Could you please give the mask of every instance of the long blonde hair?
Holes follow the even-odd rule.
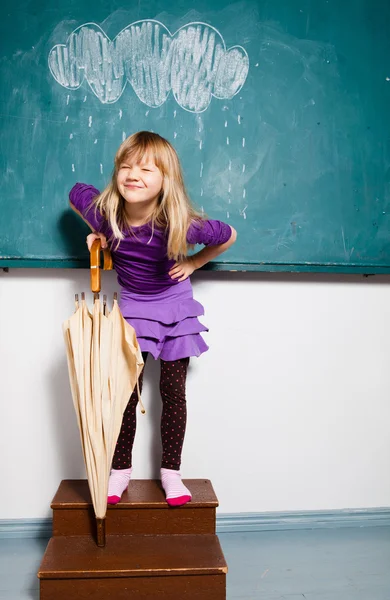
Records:
[[[188,249],[186,237],[191,221],[196,220],[202,221],[203,217],[192,205],[186,191],[179,159],[176,152],[170,143],[158,134],[146,131],[141,131],[130,136],[121,145],[116,153],[112,178],[110,182],[101,194],[94,199],[93,205],[107,220],[114,235],[109,241],[111,246],[116,239],[118,243],[125,237],[125,231],[133,231],[126,218],[125,201],[118,190],[117,181],[117,174],[122,163],[126,161],[138,165],[145,156],[151,157],[163,176],[162,189],[158,203],[151,217],[152,232],[155,227],[164,228],[168,235],[167,246],[168,258],[178,260],[186,256]]]

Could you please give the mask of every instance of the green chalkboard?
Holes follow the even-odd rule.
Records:
[[[159,132],[174,144],[182,160],[188,189],[194,203],[211,217],[230,222],[239,232],[237,244],[214,265],[212,269],[330,271],[371,273],[390,272],[390,3],[383,0],[265,0],[230,3],[221,0],[135,1],[103,0],[15,1],[3,0],[1,15],[1,116],[0,267],[86,266],[85,225],[68,207],[67,192],[76,181],[89,182],[102,189],[110,177],[114,153],[124,137],[142,128]]]

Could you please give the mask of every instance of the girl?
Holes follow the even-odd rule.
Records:
[[[125,140],[117,150],[112,180],[102,193],[90,185],[78,183],[70,191],[70,202],[73,209],[83,218],[93,231],[87,238],[88,248],[99,237],[103,247],[110,246],[121,292],[120,308],[125,319],[134,327],[145,361],[149,353],[156,359],[161,358],[160,390],[163,406],[161,424],[162,449],[161,478],[167,502],[171,506],[179,506],[191,501],[191,494],[181,481],[180,464],[186,424],[186,377],[190,356],[199,356],[209,348],[199,333],[208,330],[197,319],[204,312],[202,305],[194,300],[189,275],[229,248],[237,238],[235,230],[223,222],[205,219],[194,210],[186,193],[178,156],[169,142],[157,134],[149,132],[138,132]],[[134,390],[124,414],[121,431],[117,443],[109,479],[108,504],[117,504],[129,483],[132,472],[132,450],[136,429],[136,408],[139,398]],[[193,256],[187,256],[188,245],[202,244],[206,247]],[[142,390],[143,372],[138,383]]]

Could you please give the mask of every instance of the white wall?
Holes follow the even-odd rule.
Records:
[[[253,512],[353,508],[389,506],[390,497],[390,279],[312,275],[296,275],[197,273],[194,279],[195,297],[207,307],[204,321],[212,329],[206,337],[212,350],[191,364],[188,383],[189,417],[182,472],[186,478],[211,478],[220,500],[220,512]],[[37,518],[50,516],[50,501],[61,479],[85,477],[78,432],[71,399],[60,323],[73,311],[73,294],[89,287],[87,270],[15,270],[0,274],[0,375],[2,414],[0,422],[0,519]],[[159,446],[158,431],[159,400],[157,393],[158,364],[149,360],[143,398],[149,414],[140,417],[134,455],[135,477],[144,478],[158,475]],[[115,275],[104,274],[105,290],[110,293],[116,289]]]

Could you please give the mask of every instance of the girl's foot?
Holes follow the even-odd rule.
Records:
[[[180,473],[181,472],[169,469],[161,468],[161,479],[163,488],[165,492],[167,502],[169,506],[180,506],[190,502],[192,497],[190,492],[182,482]]]
[[[132,471],[132,467],[128,469],[115,470],[117,469],[111,469],[109,478],[107,503],[113,505],[117,504],[120,500],[123,493],[127,488],[129,484],[131,476]]]

